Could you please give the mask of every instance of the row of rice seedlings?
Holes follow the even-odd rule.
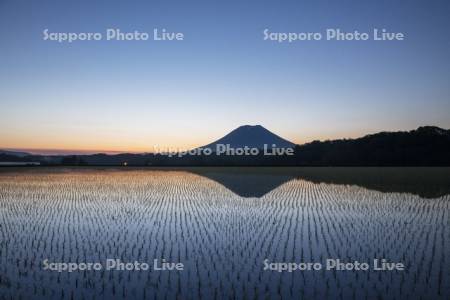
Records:
[[[95,299],[108,297],[145,299],[202,298],[325,298],[356,299],[424,297],[443,298],[450,296],[450,259],[445,254],[450,252],[450,200],[448,196],[428,201],[408,194],[384,194],[353,186],[315,184],[301,180],[292,180],[260,198],[241,198],[214,181],[189,173],[177,171],[83,171],[75,172],[3,173],[0,177],[0,298],[78,298]],[[263,271],[264,259],[275,262],[324,262],[329,258],[338,258],[344,261],[372,262],[373,258],[385,258],[395,262],[403,262],[408,268],[402,272],[307,271],[285,272]],[[43,259],[56,262],[103,262],[107,258],[117,258],[127,262],[152,262],[157,259],[184,263],[185,272],[140,271],[82,271],[70,273],[49,272],[42,269]]]

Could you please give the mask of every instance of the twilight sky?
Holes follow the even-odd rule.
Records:
[[[410,130],[422,125],[434,125],[450,129],[450,0],[428,0],[254,1],[231,0],[227,1],[42,1],[0,0],[0,148],[123,151],[153,151],[155,146],[186,149],[207,144],[243,124],[260,124],[283,137],[297,143],[320,139],[355,137],[383,130]],[[340,28],[345,31],[372,32],[374,27],[405,33],[405,41],[307,41],[284,43],[262,40],[265,27],[274,32],[323,32],[328,28]],[[154,28],[185,33],[184,41],[144,41],[77,41],[69,44],[43,40],[43,31],[46,27],[51,32],[104,32],[108,28],[152,33]]]

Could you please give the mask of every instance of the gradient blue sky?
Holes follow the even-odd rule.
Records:
[[[315,1],[39,1],[0,0],[0,148],[151,151],[154,146],[189,148],[207,144],[242,124],[260,124],[289,140],[299,143],[320,139],[354,137],[383,130],[410,130],[422,125],[436,125],[450,129],[450,1],[439,0]],[[312,41],[280,44],[262,40],[264,28],[279,32],[323,31],[328,27],[371,32],[374,27],[405,33],[406,41],[386,42],[365,41],[360,42]],[[104,32],[106,28],[119,28],[123,31],[152,31],[155,27],[184,33],[186,39],[181,42],[130,41],[124,42],[99,41],[67,43],[43,41],[42,31],[46,28],[53,32]]]

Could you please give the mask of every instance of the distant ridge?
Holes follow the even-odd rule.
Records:
[[[355,139],[346,139],[322,141],[317,141],[297,146],[295,151],[296,155],[295,165],[328,166],[450,166],[450,130],[444,129],[434,126],[423,126],[411,131],[383,132],[367,135],[363,137]]]
[[[18,157],[23,157],[31,155],[30,153],[17,151],[5,150],[0,149],[0,154],[11,155]]]
[[[260,125],[244,125],[235,129],[223,137],[219,139],[214,142],[200,148],[210,148],[214,150],[217,144],[228,145],[232,148],[242,148],[246,146],[252,148],[263,149],[265,144],[270,148],[274,143],[277,148],[294,148],[295,144],[273,133]]]

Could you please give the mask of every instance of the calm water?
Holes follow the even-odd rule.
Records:
[[[144,169],[43,169],[4,169],[0,171],[0,299],[31,299],[35,298],[74,299],[144,299],[233,299],[276,298],[291,299],[450,299],[450,169],[409,169],[339,168],[295,169],[209,168],[170,170]],[[375,258],[404,263],[406,271],[340,271],[332,270],[281,272],[264,270],[264,259],[273,262],[324,262],[336,257],[345,262],[355,261],[372,263]],[[184,263],[184,271],[90,271],[58,272],[43,269],[43,261],[60,262],[104,262],[108,258],[131,262],[148,262],[152,267],[154,258]]]

